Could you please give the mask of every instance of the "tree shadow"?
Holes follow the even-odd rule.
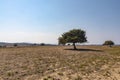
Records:
[[[75,49],[77,50],[73,49],[63,49],[66,50],[77,51],[89,51],[100,52],[104,52],[102,50],[98,50],[90,49]]]

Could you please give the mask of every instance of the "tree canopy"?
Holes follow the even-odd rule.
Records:
[[[86,32],[84,30],[78,29],[74,29],[72,30],[71,30],[67,32],[63,33],[61,38],[67,43],[73,43],[74,49],[76,49],[75,43],[82,43],[87,42]]]
[[[109,45],[110,47],[115,44],[114,43],[114,42],[110,40],[106,40],[108,41],[105,41],[103,45]]]
[[[59,37],[58,40],[59,45],[62,45],[60,44],[65,45],[66,43],[66,42],[64,38],[63,37]]]

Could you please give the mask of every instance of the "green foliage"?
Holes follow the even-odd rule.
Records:
[[[87,42],[86,32],[84,30],[78,29],[74,29],[72,30],[71,30],[67,32],[62,34],[62,37],[60,37],[59,42],[66,41],[64,42],[66,43],[73,43],[74,49],[76,49],[75,43],[80,43]],[[60,40],[61,40],[62,41],[60,41]]]
[[[78,29],[75,29],[71,30],[68,32],[62,34],[62,37],[67,41],[65,42],[72,43],[82,43],[87,41],[86,36],[86,32],[84,30]]]
[[[65,45],[66,43],[66,42],[64,38],[63,37],[59,37],[58,40],[59,45],[62,45],[60,44]]]
[[[114,42],[110,40],[106,40],[108,41],[105,41],[103,45],[109,45],[110,47],[115,44],[114,43]]]

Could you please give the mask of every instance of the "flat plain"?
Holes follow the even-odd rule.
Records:
[[[72,46],[33,46],[29,47],[22,47],[4,48],[0,48],[0,80],[120,80],[120,46],[114,46],[110,48],[111,47],[105,46],[77,46],[78,50],[74,50],[73,51]]]

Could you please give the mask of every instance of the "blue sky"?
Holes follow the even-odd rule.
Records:
[[[113,40],[115,43],[120,44],[120,39],[119,35],[120,31],[120,0],[0,0],[0,42],[34,42],[38,43],[42,42],[47,43],[57,43],[57,39],[62,33],[74,28],[86,30],[87,35],[89,44],[101,44],[106,40]]]

